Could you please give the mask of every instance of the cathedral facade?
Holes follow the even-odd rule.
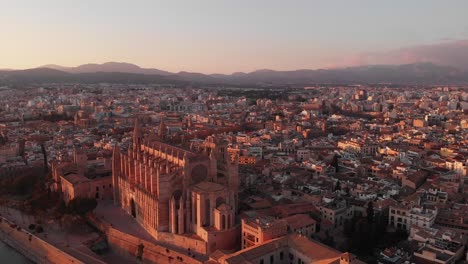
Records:
[[[133,137],[133,144],[127,151],[121,151],[116,145],[113,156],[113,179],[114,201],[129,214],[152,235],[157,239],[170,234],[178,241],[185,240],[179,238],[195,238],[206,244],[206,254],[219,249],[234,249],[238,244],[239,226],[236,222],[236,215],[238,204],[239,177],[238,172],[238,157],[229,154],[227,150],[229,142],[224,139],[214,136],[210,136],[196,148],[185,149],[164,143],[159,140],[144,139],[139,126],[136,121]],[[175,245],[183,247],[187,245]]]

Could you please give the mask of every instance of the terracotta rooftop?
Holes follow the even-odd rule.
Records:
[[[342,253],[332,248],[318,242],[296,234],[292,234],[276,239],[275,239],[263,244],[244,249],[226,257],[225,262],[230,264],[251,263],[261,257],[273,252],[283,249],[288,251],[293,250],[298,252],[309,259],[302,259],[308,263],[331,264],[340,263],[340,258],[352,259],[355,257],[348,253]],[[350,263],[357,264],[361,264],[361,261],[356,260]]]
[[[316,221],[309,216],[305,214],[298,214],[296,215],[291,216],[284,218],[284,219],[290,227],[295,229],[305,227],[316,224]]]
[[[88,178],[82,175],[73,173],[71,173],[61,177],[65,179],[65,180],[69,182],[73,185],[80,183],[91,181]]]

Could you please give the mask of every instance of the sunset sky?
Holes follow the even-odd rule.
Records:
[[[384,1],[366,0],[318,1],[244,0],[231,1],[213,0],[173,1],[63,0],[0,0],[0,68],[24,69],[49,64],[72,66],[87,63],[100,63],[110,61],[129,62],[145,67],[177,72],[181,70],[208,73],[228,73],[268,68],[280,70],[325,68],[372,63],[403,63],[421,60],[432,60],[443,63],[468,58],[468,0],[418,0]],[[438,58],[428,56],[428,49],[437,54]]]

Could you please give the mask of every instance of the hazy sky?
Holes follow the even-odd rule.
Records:
[[[288,1],[284,0],[189,0],[185,1],[169,0],[162,1],[124,0],[0,0],[0,68],[28,68],[46,64],[73,66],[90,62],[100,63],[110,61],[130,62],[145,67],[151,67],[172,71],[194,71],[208,73],[226,73],[268,68],[281,70],[341,66],[359,56],[424,45],[438,45],[445,42],[468,39],[468,0],[397,0],[387,1],[365,0]]]

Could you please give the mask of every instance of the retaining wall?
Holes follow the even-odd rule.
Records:
[[[138,254],[138,248],[140,244],[144,246],[143,249],[142,259],[154,263],[177,263],[200,264],[204,261],[195,259],[186,255],[160,245],[158,245],[137,237],[120,231],[114,228],[110,225],[97,218],[92,213],[87,216],[88,221],[97,228],[106,234],[107,240],[109,244],[113,249],[136,257]],[[164,240],[171,240],[169,237]]]
[[[31,233],[19,227],[0,216],[0,236],[4,242],[8,244],[12,247],[31,260],[37,263],[45,263],[68,264],[72,263],[75,264],[82,264],[83,262],[57,248]]]

